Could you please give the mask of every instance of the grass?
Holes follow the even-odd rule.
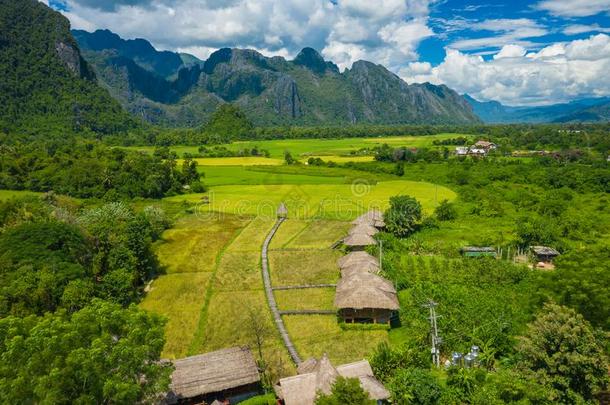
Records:
[[[259,170],[264,167],[254,166],[202,166],[197,169],[205,176],[202,179],[205,184],[211,187],[225,185],[270,185],[293,184],[342,184],[346,182],[345,177],[339,174],[331,176],[327,175],[300,174],[286,173],[279,171],[269,172],[271,171]],[[303,172],[313,172],[310,170],[303,170]],[[271,166],[274,168],[279,167]]]
[[[178,273],[161,276],[152,283],[151,288],[140,305],[143,309],[163,315],[168,319],[165,331],[166,343],[162,354],[162,358],[181,358],[187,355],[188,349],[196,331],[201,308],[203,304],[208,281],[211,273]]]
[[[447,133],[442,133],[433,135],[421,136],[400,136],[369,138],[314,139],[293,139],[271,140],[242,141],[221,145],[232,151],[255,148],[269,150],[271,158],[283,159],[285,151],[290,151],[294,157],[333,155],[344,156],[349,155],[351,151],[379,146],[385,143],[395,147],[403,146],[408,147],[434,147],[433,141],[463,136],[473,137],[465,134]],[[180,156],[185,153],[198,154],[198,146],[175,146],[170,148]],[[151,154],[155,147],[128,147]]]
[[[267,218],[274,218],[276,209],[280,202],[285,202],[291,218],[303,219],[312,218],[351,220],[366,210],[377,207],[384,209],[389,206],[389,197],[400,194],[407,194],[419,199],[425,211],[431,212],[442,199],[453,200],[456,194],[447,188],[430,183],[397,180],[380,182],[372,186],[364,182],[355,182],[351,184],[283,185],[217,186],[211,189],[207,194],[211,204],[200,206],[201,211],[216,211],[240,215],[249,215]],[[200,201],[202,194],[189,194],[170,197],[166,200],[174,202],[184,201],[195,203]]]
[[[295,285],[335,283],[339,277],[339,272],[336,263],[337,259],[341,256],[340,252],[329,249],[323,250],[284,250],[270,251],[270,273],[273,286],[288,286]]]
[[[301,159],[302,162],[307,162],[309,158],[319,158],[325,162],[329,162],[331,161],[336,163],[357,162],[370,162],[374,160],[374,156],[370,155],[313,155],[309,156],[306,156]]]
[[[8,200],[14,198],[19,198],[27,196],[31,196],[42,195],[43,193],[34,192],[30,191],[14,190],[0,190],[0,201],[3,201]]]
[[[293,338],[293,342],[302,358],[319,357],[326,353],[334,364],[338,365],[363,359],[370,355],[381,342],[388,340],[388,332],[381,330],[351,330],[347,331],[340,328],[336,317],[331,315],[284,315],[283,319],[289,334]]]
[[[250,156],[246,157],[229,157],[207,158],[196,158],[192,160],[197,162],[199,166],[242,166],[265,165],[279,165],[284,163],[283,159],[268,158],[256,156]],[[182,165],[182,158],[177,160],[178,165]]]
[[[280,310],[305,310],[309,309],[324,310],[332,310],[335,293],[335,288],[313,288],[309,289],[279,290],[273,291]]]
[[[187,355],[197,332],[201,315],[206,303],[206,299],[218,257],[224,248],[248,222],[232,216],[202,218],[195,215],[189,215],[181,218],[176,222],[174,228],[165,231],[160,242],[154,245],[162,269],[166,272],[153,281],[140,306],[145,309],[165,316],[168,320],[166,327],[166,342],[162,356],[169,358],[179,358]]]

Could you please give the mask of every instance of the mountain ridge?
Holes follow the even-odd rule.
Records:
[[[155,124],[170,126],[191,126],[203,124],[220,104],[229,102],[237,104],[256,125],[303,125],[367,123],[376,124],[445,124],[449,123],[464,124],[480,122],[464,99],[448,87],[407,83],[381,65],[365,61],[356,62],[342,73],[333,62],[325,60],[315,49],[306,47],[291,61],[278,56],[267,57],[252,49],[222,48],[212,53],[207,60],[187,66],[176,63],[176,71],[156,72],[150,59],[142,63],[140,55],[129,54],[122,38],[115,49],[108,48],[108,43],[101,45],[95,43],[96,35],[79,30],[76,37],[84,51],[83,55],[94,67],[100,82],[129,111]],[[146,74],[135,65],[158,76],[142,78]],[[165,98],[157,89],[171,89]],[[134,64],[128,64],[117,55],[131,60]],[[109,31],[103,35],[110,38]]]
[[[558,123],[581,122],[601,122],[610,120],[610,97],[590,98],[580,99],[574,100],[568,103],[562,103],[544,106],[526,107],[506,106],[497,101],[491,101],[481,102],[466,94],[462,96],[472,107],[474,112],[486,123]]]

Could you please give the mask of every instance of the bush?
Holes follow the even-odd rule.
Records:
[[[402,195],[398,196],[390,197],[390,207],[385,213],[384,218],[388,231],[399,237],[403,237],[407,236],[414,231],[416,222],[420,220],[422,215],[422,208],[420,203],[413,197],[406,195]]]
[[[453,220],[457,218],[457,211],[454,204],[445,199],[445,200],[441,201],[440,205],[435,209],[435,214],[436,218],[440,221],[446,221]]]

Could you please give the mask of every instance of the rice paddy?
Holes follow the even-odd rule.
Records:
[[[426,212],[431,212],[442,199],[455,199],[455,193],[450,189],[430,183],[402,180],[392,175],[365,173],[346,168],[299,165],[292,166],[280,165],[284,150],[292,148],[301,160],[314,155],[332,161],[370,160],[371,156],[347,156],[351,150],[384,142],[413,142],[420,145],[455,134],[432,137],[408,137],[364,139],[263,141],[227,145],[232,148],[257,146],[264,149],[268,145],[272,158],[242,157],[197,159],[204,183],[210,188],[206,193],[177,195],[163,200],[160,205],[188,208],[189,215],[179,217],[174,227],[166,231],[155,248],[164,271],[150,286],[141,307],[168,317],[163,357],[176,358],[238,345],[254,346],[256,325],[263,326],[264,334],[261,350],[272,374],[276,376],[290,375],[295,371],[273,322],[265,297],[260,266],[260,250],[264,239],[276,220],[276,207],[283,201],[288,207],[289,219],[282,224],[270,245],[269,260],[272,283],[275,287],[314,284],[335,284],[340,276],[335,263],[342,253],[331,248],[349,229],[349,221],[370,208],[386,209],[390,196],[408,194],[418,199]],[[283,315],[286,326],[302,359],[327,353],[336,364],[366,358],[380,342],[390,339],[385,330],[343,330],[334,315]],[[302,289],[275,290],[274,294],[280,310],[333,310],[334,286]],[[197,152],[186,148],[177,148],[179,152]]]

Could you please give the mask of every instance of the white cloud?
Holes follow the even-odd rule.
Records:
[[[610,54],[610,35],[598,34],[582,40],[554,44],[539,51],[526,54],[518,47],[504,47],[492,60],[486,60],[481,57],[466,54],[454,49],[447,49],[447,54],[443,62],[438,66],[411,63],[399,73],[408,82],[429,82],[437,84],[443,83],[461,93],[467,93],[480,100],[497,100],[508,105],[541,105],[567,101],[579,97],[610,96]]]
[[[494,55],[494,59],[509,58],[523,57],[526,53],[526,49],[524,47],[517,45],[512,44],[506,45],[500,50],[500,52]]]
[[[436,0],[339,0],[334,3],[327,0],[151,0],[120,0],[114,3],[103,0],[65,0],[69,12],[65,12],[74,27],[90,31],[99,28],[107,28],[126,38],[142,37],[150,40],[158,49],[188,50],[200,57],[205,57],[211,50],[223,47],[245,47],[262,50],[268,54],[292,57],[306,45],[323,51],[325,57],[338,57],[336,61],[343,69],[359,59],[366,59],[396,68],[417,59],[417,47],[423,39],[433,34],[427,23],[429,3]]]
[[[610,32],[610,28],[601,27],[597,24],[587,25],[578,24],[574,24],[568,26],[563,29],[563,33],[567,35],[576,35],[585,33],[598,32],[602,32],[606,33]]]
[[[610,0],[544,0],[535,5],[535,9],[546,11],[555,16],[568,17],[583,17],[595,15],[602,13],[610,14]]]
[[[450,44],[451,49],[466,50],[478,50],[488,48],[494,48],[498,49],[506,45],[515,44],[527,47],[532,47],[536,45],[527,38],[534,38],[543,36],[548,34],[548,30],[537,22],[533,20],[524,18],[517,19],[490,19],[476,22],[472,21],[468,23],[461,22],[462,29],[468,29],[476,31],[487,31],[497,33],[496,35],[478,38],[466,39],[457,40]]]

